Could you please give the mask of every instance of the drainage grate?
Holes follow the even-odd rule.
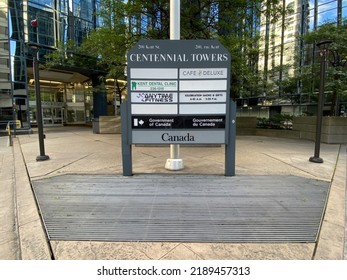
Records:
[[[238,177],[208,176],[169,176],[139,175],[130,177],[99,175],[66,175],[33,181],[34,190],[48,235],[50,240],[132,241],[185,242],[315,242],[319,229],[325,206],[329,183],[322,181],[292,176],[242,176]]]

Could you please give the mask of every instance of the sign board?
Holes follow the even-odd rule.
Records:
[[[228,135],[226,131],[229,125],[230,67],[230,54],[217,40],[141,40],[127,53],[128,73],[128,103],[129,125],[128,138],[131,144],[223,144],[227,143]]]
[[[132,176],[132,144],[225,144],[225,176],[235,176],[235,133],[236,103],[230,99],[230,70],[231,60],[229,52],[216,40],[140,40],[127,54],[127,64],[128,101],[121,103],[123,176]]]

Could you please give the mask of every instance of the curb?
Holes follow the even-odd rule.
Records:
[[[20,146],[19,139],[15,137],[14,146],[14,166],[15,168],[14,185],[16,192],[15,203],[16,201],[19,238],[21,254],[21,260],[50,260],[53,258],[41,220],[35,199],[32,190],[30,181]]]
[[[345,228],[345,205],[346,183],[346,146],[342,145],[341,144],[334,172],[331,181],[330,191],[328,195],[328,200],[319,235],[319,239],[318,239],[315,252],[313,256],[313,260],[344,260]]]

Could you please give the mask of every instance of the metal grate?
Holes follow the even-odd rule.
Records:
[[[322,181],[292,176],[242,176],[238,177],[208,176],[166,176],[140,175],[131,177],[96,175],[68,175],[33,181],[34,190],[48,235],[50,240],[134,241],[158,241],[167,242],[171,241],[190,242],[315,242],[319,229],[326,202],[329,183]]]

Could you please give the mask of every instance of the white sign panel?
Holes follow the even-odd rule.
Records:
[[[131,107],[131,111],[133,115],[159,115],[172,114],[174,115],[178,113],[178,109],[177,104],[172,105],[164,104],[132,104]]]
[[[130,70],[130,72],[131,78],[136,79],[153,79],[154,76],[157,79],[177,79],[178,77],[178,69],[176,68],[134,68]]]
[[[177,103],[178,99],[177,92],[133,92],[131,98],[132,99],[132,103]]]
[[[206,137],[206,132],[199,130],[167,130],[159,131],[133,130],[132,132],[133,144],[168,144],[172,143],[179,144],[221,144],[225,143],[225,130],[213,130],[207,132],[210,137]]]
[[[227,77],[227,68],[181,68],[180,71],[180,79],[226,79]]]
[[[199,112],[204,112],[205,115],[225,114],[226,114],[226,105],[224,104],[212,104],[214,105],[208,104],[180,104],[179,106],[179,110],[180,114],[185,115],[197,115],[201,113]]]
[[[176,80],[171,80],[173,81],[167,80],[158,80],[154,81],[140,80],[131,80],[130,89],[132,91],[177,91],[178,89],[178,84]]]
[[[180,102],[183,103],[205,103],[224,102],[225,104],[227,97],[226,92],[183,92],[181,93],[180,94]]]
[[[182,91],[218,91],[216,90],[226,91],[227,89],[227,80],[181,80],[179,83],[179,90]]]

